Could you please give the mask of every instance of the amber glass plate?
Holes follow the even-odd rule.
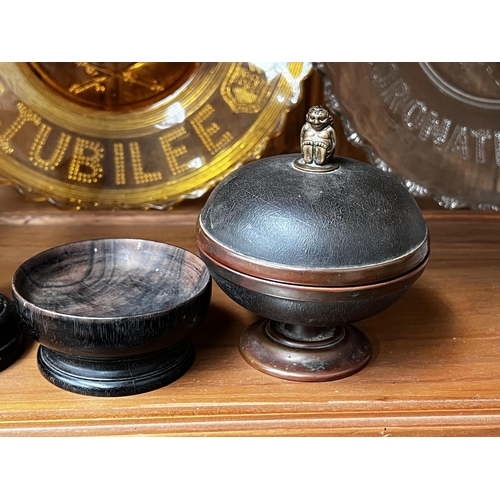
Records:
[[[286,111],[298,102],[302,81],[311,71],[311,63],[42,63],[0,63],[0,173],[24,193],[35,199],[46,199],[60,206],[72,208],[166,208],[185,198],[198,198],[227,174],[243,163],[257,157],[269,138],[280,131]]]

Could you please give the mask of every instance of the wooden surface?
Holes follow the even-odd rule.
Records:
[[[197,356],[191,371],[171,385],[143,395],[119,398],[86,397],[63,391],[50,384],[38,372],[36,357],[37,344],[31,340],[22,358],[0,374],[0,435],[225,435],[375,435],[500,435],[500,214],[469,212],[447,212],[424,202],[424,212],[431,232],[431,260],[425,273],[401,301],[382,314],[357,324],[372,342],[373,358],[363,371],[344,380],[320,383],[289,382],[264,375],[246,365],[237,350],[238,337],[243,329],[258,318],[229,299],[214,284],[213,297],[207,318],[194,338]],[[15,269],[29,257],[52,246],[89,238],[129,237],[151,239],[178,245],[196,253],[194,230],[195,219],[205,200],[186,202],[167,212],[78,213],[60,211],[48,205],[23,200],[12,188],[4,186],[0,188],[0,292],[10,296],[10,282]]]
[[[227,298],[215,284],[207,318],[194,337],[197,358],[187,374],[167,387],[142,395],[119,398],[98,398],[73,394],[54,387],[39,374],[36,361],[37,344],[31,340],[22,358],[0,374],[0,436],[121,435],[305,435],[309,436],[500,435],[500,213],[443,211],[432,200],[419,200],[431,232],[431,258],[425,273],[402,300],[382,314],[356,324],[372,342],[373,356],[367,367],[357,374],[339,381],[316,383],[291,382],[271,377],[249,367],[238,353],[238,335],[257,317]],[[0,185],[0,292],[11,296],[11,278],[17,267],[31,256],[55,245],[92,238],[132,237],[172,243],[197,253],[194,228],[196,217],[207,198],[183,202],[170,211],[64,212],[46,204],[26,200],[9,187]],[[321,86],[315,74],[306,83],[305,99],[287,115],[286,133],[270,141],[263,156],[292,151],[308,107],[321,101]],[[337,154],[367,160],[339,132]]]

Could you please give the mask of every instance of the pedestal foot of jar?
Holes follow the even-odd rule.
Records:
[[[340,325],[326,329],[318,328],[316,332],[312,332],[313,328],[302,329],[314,340],[309,340],[293,338],[282,333],[293,329],[293,325],[286,325],[266,320],[261,320],[249,326],[240,337],[239,349],[244,359],[256,369],[273,376],[289,380],[304,381],[328,381],[347,377],[359,371],[369,362],[371,355],[371,346],[369,341],[363,333],[351,324]]]

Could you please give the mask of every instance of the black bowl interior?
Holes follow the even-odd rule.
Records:
[[[183,249],[160,242],[132,239],[103,239],[78,242],[52,248],[33,257],[20,266],[14,275],[13,287],[21,302],[28,302],[36,307],[53,313],[73,316],[99,318],[119,318],[148,315],[170,310],[201,293],[209,280],[209,273],[202,261],[195,255]]]

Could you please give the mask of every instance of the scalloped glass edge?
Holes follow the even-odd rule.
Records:
[[[350,120],[349,113],[342,105],[332,90],[332,84],[330,80],[322,70],[323,63],[314,63],[314,67],[320,76],[323,83],[325,100],[330,109],[335,112],[340,119],[346,136],[349,141],[365,153],[373,165],[382,170],[389,173],[398,179],[408,190],[414,197],[429,197],[440,206],[446,209],[453,210],[459,209],[486,210],[500,211],[500,205],[495,205],[479,203],[475,204],[468,203],[457,198],[447,197],[431,191],[394,171],[394,169],[383,160],[375,154],[371,148],[370,142],[360,135],[351,124]]]
[[[281,113],[279,119],[274,128],[269,130],[267,135],[255,147],[252,152],[248,154],[240,161],[229,167],[205,184],[175,199],[166,201],[160,204],[154,203],[146,203],[142,205],[126,206],[102,206],[97,210],[115,211],[140,210],[170,210],[184,200],[191,200],[200,198],[212,189],[229,174],[245,164],[260,158],[261,154],[270,140],[280,135],[286,122],[287,114],[299,104],[303,91],[304,80],[314,71],[314,64],[310,62],[303,62],[303,68],[301,74],[296,77],[292,76],[287,69],[287,62],[279,63],[263,63],[257,63],[265,70],[270,70],[280,74],[287,82],[290,87],[290,95],[286,106]],[[39,202],[47,202],[60,209],[75,210],[75,206],[64,198],[52,197],[34,188],[17,183],[9,179],[0,172],[0,184],[12,187],[21,195],[32,201]],[[77,210],[92,211],[96,210],[91,204],[81,204]],[[272,68],[265,68],[271,64]]]

